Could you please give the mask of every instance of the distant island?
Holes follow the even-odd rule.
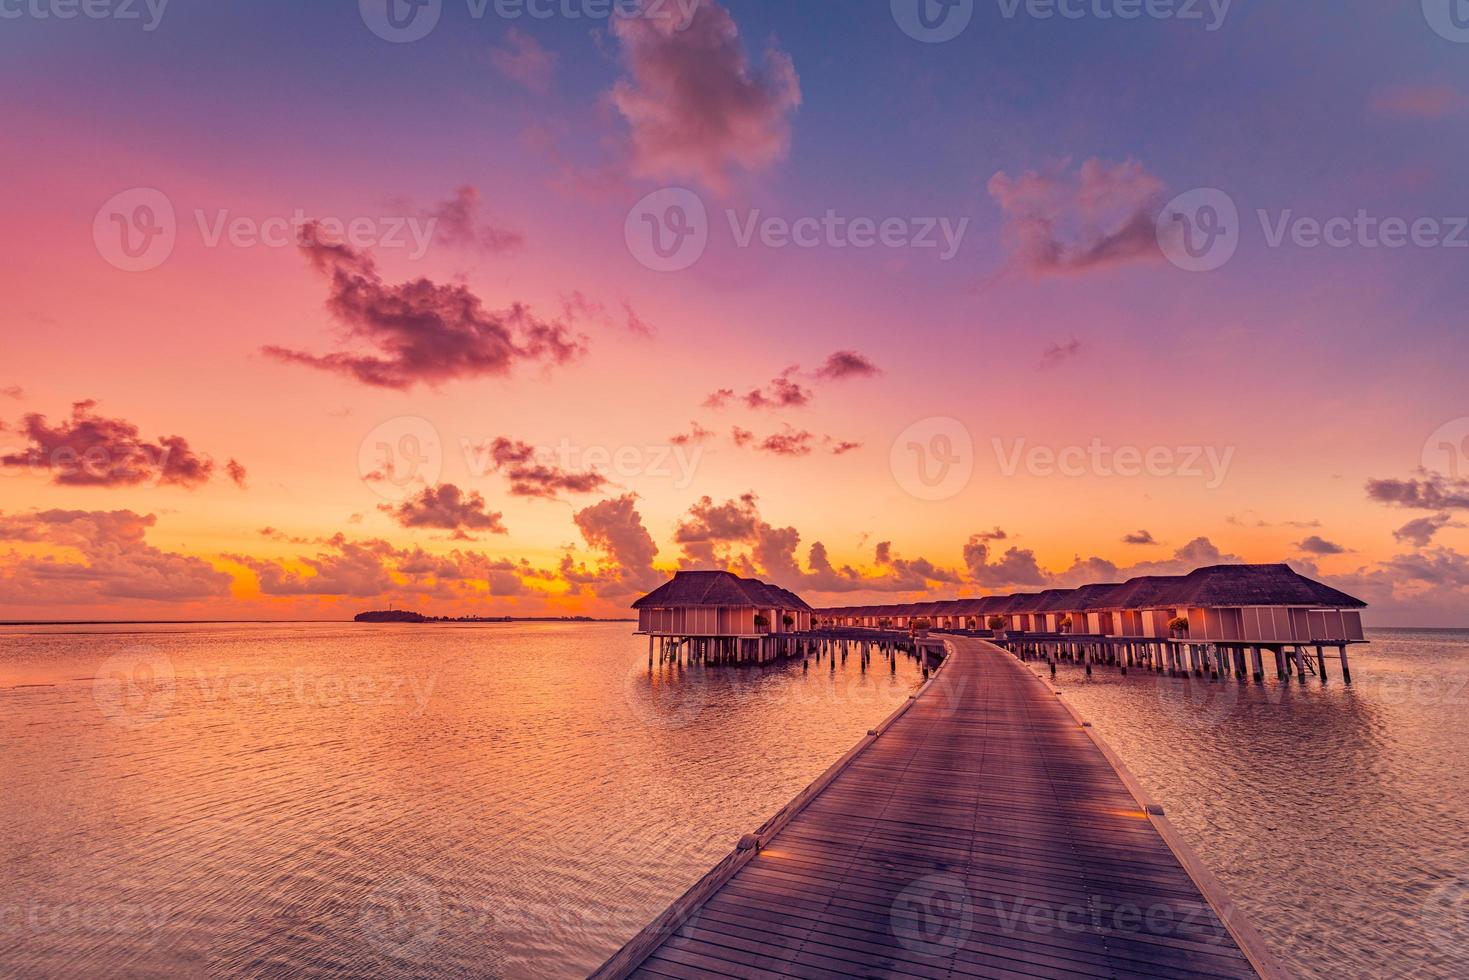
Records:
[[[595,623],[602,622],[629,622],[634,620],[629,618],[613,619],[602,619],[584,616],[544,617],[429,617],[416,612],[404,610],[388,610],[363,612],[354,616],[354,622],[365,623],[403,623],[420,624],[443,623],[493,623],[538,622]]]

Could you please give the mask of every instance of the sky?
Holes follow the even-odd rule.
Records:
[[[1469,399],[1464,382],[1469,249],[1469,32],[1443,3],[1073,0],[375,0],[227,5],[186,0],[0,0],[0,214],[0,619],[333,619],[388,605],[440,615],[617,615],[678,568],[724,567],[777,582],[822,607],[1065,587],[1228,562],[1283,562],[1371,602],[1368,624],[1469,627]]]

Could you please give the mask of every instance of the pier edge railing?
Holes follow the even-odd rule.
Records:
[[[951,659],[953,649],[948,643],[935,638],[919,645],[923,648],[943,647],[946,653],[926,681],[888,716],[756,831],[741,838],[736,847],[662,913],[589,976],[589,980],[623,980],[639,967],[666,939],[675,934],[702,905],[752,859],[797,815],[818,796],[860,755],[932,688]]]
[[[1249,922],[1246,913],[1229,895],[1227,890],[1168,819],[1165,809],[1155,801],[1106,741],[1066,697],[1064,691],[1052,685],[1051,681],[1019,657],[1015,657],[1033,678],[1053,693],[1114,770],[1129,793],[1137,802],[1154,828],[1217,915],[1251,965],[1263,980],[1293,980],[1293,975],[1276,959],[1263,938]]]

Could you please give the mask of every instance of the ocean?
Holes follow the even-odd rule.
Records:
[[[628,623],[468,625],[257,624],[0,628],[4,880],[0,885],[0,972],[8,976],[581,976],[594,968],[915,690],[922,680],[912,660],[789,663],[761,668],[648,667],[646,644]],[[1277,955],[1301,976],[1469,976],[1469,738],[1463,728],[1469,691],[1469,631],[1372,631],[1372,646],[1354,648],[1354,683],[1243,685],[1062,669],[1058,681],[1246,909]]]

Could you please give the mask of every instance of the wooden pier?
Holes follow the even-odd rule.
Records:
[[[781,977],[1285,977],[1221,889],[1121,765],[1045,681],[1010,654],[983,640],[957,636],[944,639],[951,654],[925,687],[725,859],[594,974],[596,978]]]

